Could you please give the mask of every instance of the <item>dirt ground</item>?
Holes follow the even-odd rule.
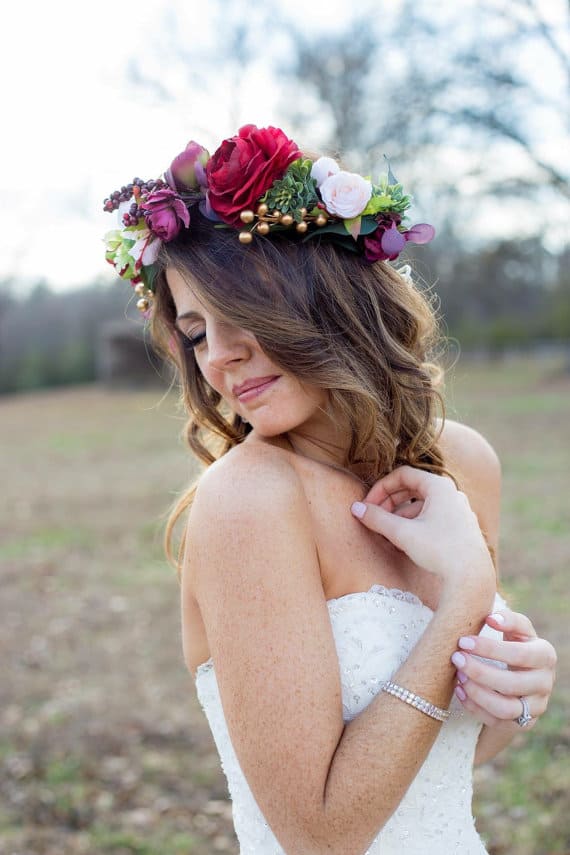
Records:
[[[197,469],[179,437],[184,421],[171,394],[118,392],[91,386],[0,399],[2,507],[0,521],[2,679],[0,685],[0,855],[207,855],[237,852],[225,782],[209,729],[182,661],[177,577],[163,559],[161,536],[167,508]],[[570,551],[569,443],[570,377],[558,363],[519,361],[491,364],[461,362],[448,380],[448,414],[481,430],[495,447],[503,463],[504,482],[501,557],[503,585],[516,608],[530,611],[538,630],[559,648],[559,682],[549,711],[538,728],[520,738],[494,762],[476,771],[475,816],[492,855],[559,855],[570,852],[567,793],[570,782],[568,583]]]

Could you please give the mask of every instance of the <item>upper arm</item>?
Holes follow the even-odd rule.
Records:
[[[463,424],[446,419],[440,439],[440,444],[447,467],[459,478],[461,490],[466,494],[488,543],[498,558],[501,488],[501,465],[497,454],[490,443],[476,430]]]
[[[193,588],[203,618],[232,745],[253,794],[277,838],[287,851],[297,851],[308,835],[313,817],[320,808],[329,766],[343,729],[340,675],[330,620],[322,585],[307,500],[300,480],[288,463],[261,452],[262,458],[252,458],[251,448],[210,468],[200,482],[189,519],[187,560],[182,574],[191,571]]]

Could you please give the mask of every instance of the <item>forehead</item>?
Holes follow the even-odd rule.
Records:
[[[207,312],[207,308],[197,296],[188,277],[183,276],[175,268],[168,267],[165,274],[167,283],[175,304],[178,318],[182,315],[191,312],[198,314],[203,314]]]

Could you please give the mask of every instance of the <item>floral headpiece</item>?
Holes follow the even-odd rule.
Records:
[[[330,157],[306,158],[295,143],[278,128],[246,125],[233,137],[225,140],[212,156],[198,143],[191,141],[183,152],[177,156],[161,179],[146,181],[137,178],[104,200],[104,211],[118,211],[122,228],[106,233],[106,260],[114,266],[119,276],[130,281],[139,297],[137,306],[147,317],[152,307],[154,266],[162,243],[172,241],[183,228],[192,228],[191,211],[195,206],[218,227],[237,229],[240,242],[250,244],[256,236],[269,236],[275,232],[287,230],[305,240],[324,234],[343,246],[364,256],[366,261],[395,260],[408,242],[423,244],[433,239],[436,230],[429,224],[403,225],[411,202],[389,169],[376,184],[357,174],[345,171]]]

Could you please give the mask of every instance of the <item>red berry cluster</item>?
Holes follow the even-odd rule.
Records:
[[[132,226],[137,224],[141,214],[139,207],[138,200],[146,198],[147,195],[153,191],[162,189],[168,187],[167,183],[161,179],[145,181],[139,178],[135,177],[132,182],[111,193],[109,197],[104,200],[103,207],[106,212],[111,212],[118,209],[121,204],[128,201],[134,196],[135,200],[131,205],[128,212],[123,213],[122,221],[125,226]]]

